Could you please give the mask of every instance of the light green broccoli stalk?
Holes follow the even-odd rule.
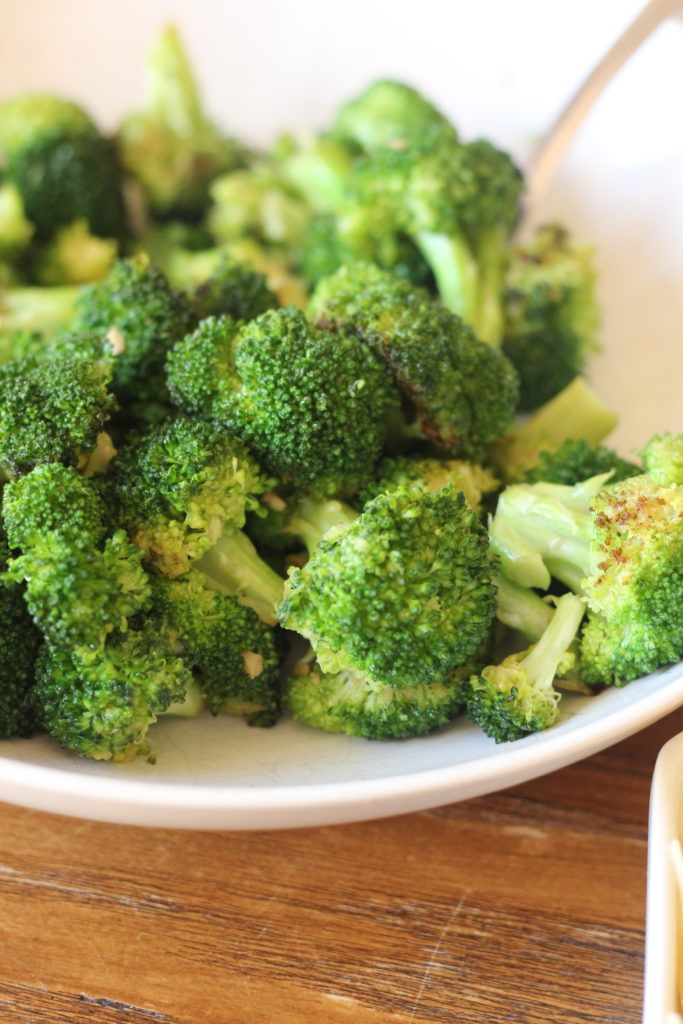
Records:
[[[549,624],[538,641],[527,650],[507,657],[500,664],[486,667],[478,674],[472,676],[466,689],[467,713],[482,729],[498,743],[518,739],[526,734],[549,728],[557,720],[560,695],[553,687],[553,682],[564,659],[575,638],[585,611],[585,601],[572,594],[566,594],[557,601],[557,606]]]

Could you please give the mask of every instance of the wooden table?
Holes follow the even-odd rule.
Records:
[[[630,1024],[641,1020],[648,798],[652,767],[660,746],[683,727],[682,711],[605,752],[540,780],[481,799],[377,822],[285,832],[223,833],[150,830],[79,821],[0,804],[0,1018],[1,1022],[124,1024],[417,1024],[422,1022],[564,1024],[599,1022]]]

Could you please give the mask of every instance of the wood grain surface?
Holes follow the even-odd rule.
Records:
[[[680,711],[623,743],[572,767],[498,794],[421,813],[360,824],[282,832],[242,833],[187,832],[104,825],[0,805],[0,1022],[38,1024],[154,1024],[419,1024],[423,1022],[565,1024],[609,1022],[635,1024],[641,1020],[648,800],[652,768],[660,746],[683,727]]]

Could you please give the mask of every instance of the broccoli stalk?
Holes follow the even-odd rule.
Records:
[[[568,439],[583,440],[591,444],[597,444],[613,430],[617,422],[617,415],[606,406],[590,388],[584,378],[576,377],[572,382],[533,414],[529,419],[520,423],[507,434],[496,441],[493,451],[496,466],[506,482],[516,480],[536,464],[542,453],[555,451]]]
[[[254,610],[263,622],[273,625],[277,622],[276,608],[282,598],[284,581],[259,555],[253,544],[244,532],[240,530],[230,533],[224,533],[206,553],[194,563],[196,568],[207,574],[207,584],[235,596],[244,604]]]
[[[509,628],[520,633],[531,643],[538,641],[543,634],[553,616],[553,608],[532,589],[513,582],[501,574],[496,579],[496,618]]]
[[[490,736],[498,743],[517,739],[526,734],[550,727],[557,720],[559,695],[552,685],[564,657],[575,638],[585,611],[584,601],[572,594],[566,594],[558,600],[554,614],[539,640],[527,650],[505,658],[501,664],[489,666],[477,675],[472,676],[466,689],[468,715]]]

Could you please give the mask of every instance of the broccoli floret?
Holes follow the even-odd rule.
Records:
[[[572,594],[566,594],[558,600],[555,612],[540,639],[529,649],[507,657],[498,665],[488,666],[472,677],[465,688],[468,714],[482,729],[498,743],[518,739],[526,734],[549,728],[557,720],[559,695],[552,685],[560,664],[576,635],[585,611],[585,605],[582,599]]]
[[[142,553],[121,529],[108,536],[105,509],[94,485],[71,468],[55,463],[38,467],[26,476],[10,481],[4,488],[3,517],[10,548],[21,552],[10,559],[6,579],[25,583],[27,607],[47,639],[54,645],[80,645],[96,652],[110,632],[127,630],[127,619],[149,604],[150,590],[148,579],[141,565]]]
[[[374,499],[351,525],[321,541],[304,567],[291,571],[279,612],[281,624],[309,638],[325,674],[350,669],[397,688],[442,681],[453,668],[467,660],[486,636],[495,611],[495,589],[492,579],[494,561],[488,551],[487,533],[460,494],[448,487],[433,495],[414,489],[400,488]]]
[[[0,106],[0,149],[4,152],[6,176],[21,194],[26,217],[35,225],[37,238],[48,238],[63,226],[84,218],[93,234],[106,238],[120,239],[127,235],[119,169],[113,144],[101,135],[89,116],[75,104],[51,95],[25,94],[9,100]]]
[[[200,217],[208,204],[208,186],[217,175],[241,164],[245,158],[245,151],[234,140],[224,137],[203,112],[196,82],[178,33],[174,27],[168,26],[159,35],[150,51],[146,66],[146,102],[144,111],[127,116],[119,128],[116,141],[123,168],[139,182],[154,214],[160,217],[181,217],[193,219]]]
[[[286,308],[265,313],[238,330],[231,318],[208,318],[170,353],[167,366],[169,388],[175,402],[189,413],[198,413],[219,421],[246,441],[269,472],[321,495],[353,493],[370,475],[381,450],[386,431],[385,416],[400,403],[393,382],[377,357],[351,334],[328,332],[310,325],[300,310]]]
[[[39,253],[34,266],[34,275],[39,284],[48,286],[76,284],[83,284],[100,279],[108,273],[118,253],[118,242],[113,239],[104,239],[90,233],[87,222],[81,219],[58,230],[54,237]]]
[[[286,682],[284,698],[286,708],[295,719],[309,726],[327,731],[378,740],[398,739],[425,735],[450,722],[464,710],[465,702],[463,684],[478,666],[473,660],[451,671],[443,681],[404,687],[400,689],[375,681],[359,672],[347,669],[334,673],[324,673],[318,664],[309,656],[296,663],[293,674]]]
[[[520,410],[531,411],[549,400],[585,370],[588,356],[597,349],[596,334],[601,319],[595,291],[596,277],[591,249],[574,245],[565,229],[558,225],[544,225],[530,242],[511,251],[505,281],[504,305],[505,321],[503,350],[513,363],[520,377]]]
[[[239,530],[244,524],[246,510],[257,507],[256,495],[268,485],[245,448],[214,424],[181,417],[131,435],[120,449],[109,473],[109,485],[120,519],[138,545],[165,575],[174,577],[187,571],[191,562],[210,549],[225,529]]]
[[[666,432],[653,436],[640,454],[646,474],[655,483],[662,486],[683,484],[683,434],[674,434]]]
[[[163,268],[174,286],[180,288],[188,294],[190,303],[198,319],[202,320],[209,316],[230,315],[235,321],[248,321],[279,305],[278,299],[268,286],[265,275],[244,261],[236,259],[220,248],[202,250],[176,249],[167,255]]]
[[[238,602],[236,598],[216,589],[202,572],[192,569],[188,573],[172,581],[158,575],[154,581],[155,606],[178,636],[183,660],[193,671],[198,686],[205,699],[208,710],[213,714],[225,713],[244,716],[249,724],[272,725],[279,716],[280,699],[279,674],[279,654],[275,631],[261,621],[254,611]]]
[[[165,401],[166,393],[163,370],[166,355],[172,345],[195,326],[196,318],[185,296],[171,287],[164,274],[142,255],[135,258],[116,262],[106,278],[83,288],[76,305],[76,313],[70,327],[76,331],[99,331],[109,336],[115,353],[114,390],[122,402],[133,402],[143,407],[146,401]]]
[[[246,510],[257,506],[256,495],[269,485],[240,443],[233,440],[214,424],[181,418],[132,436],[121,449],[107,479],[119,518],[150,562],[170,578],[184,574],[193,563],[210,575],[214,586],[238,597],[242,602],[255,609],[264,621],[275,622],[274,608],[282,593],[282,579],[260,558],[247,536],[241,532]]]
[[[645,474],[610,485],[608,473],[571,487],[542,483],[513,485],[502,493],[490,531],[494,549],[500,553],[505,574],[518,584],[547,588],[551,575],[587,599],[589,612],[580,643],[580,676],[584,682],[620,685],[679,659],[683,650],[683,619],[676,611],[683,606],[683,487],[658,485]]]
[[[52,737],[62,745],[81,755],[100,760],[126,761],[146,750],[147,731],[160,714],[184,698],[192,682],[190,672],[174,651],[173,641],[160,627],[157,620],[146,620],[139,630],[112,636],[95,658],[88,650],[44,646],[38,658],[35,694],[40,718]]]
[[[259,508],[248,516],[245,530],[259,548],[270,552],[287,553],[305,547],[309,554],[330,530],[346,526],[356,519],[359,512],[346,503],[336,499],[316,499],[291,488],[281,487],[277,490],[260,495]]]
[[[341,140],[330,135],[320,135],[297,142],[289,137],[279,139],[272,156],[285,179],[303,196],[311,210],[321,213],[337,208],[344,200],[353,166],[354,154]]]
[[[414,88],[398,81],[388,80],[378,80],[370,85],[363,93],[345,103],[337,113],[334,124],[334,132],[340,137],[369,152],[386,147],[395,147],[412,139],[416,133],[430,127],[452,129],[444,115]]]
[[[506,482],[517,480],[536,465],[542,453],[557,451],[567,440],[579,440],[595,446],[613,430],[617,422],[617,415],[606,406],[590,388],[584,378],[578,377],[526,420],[517,424],[510,432],[496,441],[492,452],[497,470]]]
[[[311,299],[309,312],[322,326],[353,331],[386,361],[425,435],[448,454],[478,457],[511,426],[517,401],[517,375],[506,358],[475,338],[471,331],[461,319],[396,277],[372,265],[358,263],[340,270],[331,277],[321,281]]]
[[[231,243],[246,238],[255,240],[291,262],[295,261],[310,215],[309,205],[272,162],[264,160],[247,169],[231,171],[216,178],[210,189],[212,202],[205,221],[216,243]]]
[[[9,363],[0,368],[0,464],[16,474],[25,472],[42,463],[61,462],[74,465],[95,446],[98,434],[118,406],[108,389],[112,371],[111,361],[103,358],[94,363],[87,356],[65,355],[39,362],[31,358]]]
[[[484,495],[494,492],[500,484],[490,470],[473,462],[451,459],[397,457],[385,458],[379,465],[375,479],[358,496],[358,503],[362,506],[381,493],[394,489],[398,486],[414,486],[433,493],[450,483],[455,489],[462,492],[469,507],[479,514]]]
[[[414,241],[433,273],[441,299],[447,308],[463,317],[481,340],[499,346],[503,327],[502,305],[503,277],[509,237],[517,221],[523,178],[509,157],[483,139],[464,145],[450,128],[429,128],[409,139],[404,146],[383,148],[359,165],[352,182],[357,205],[356,220],[362,225],[365,216],[381,227],[373,232],[390,236],[404,233]]]
[[[603,445],[591,444],[584,440],[568,439],[554,451],[541,451],[535,464],[520,475],[520,482],[543,482],[570,485],[603,473],[611,472],[610,482],[614,483],[642,473],[642,468],[635,463],[622,458],[614,451]]]

